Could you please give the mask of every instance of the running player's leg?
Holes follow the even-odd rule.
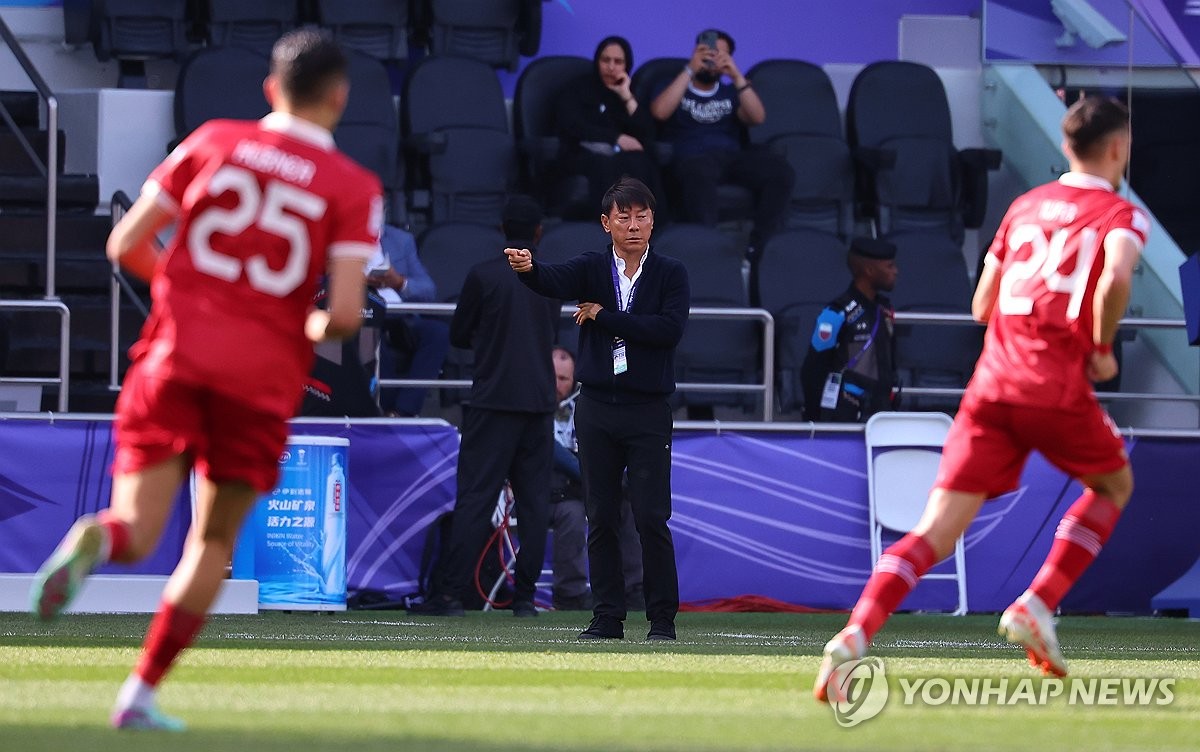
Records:
[[[43,620],[53,619],[70,604],[86,577],[97,568],[109,562],[132,563],[144,558],[154,550],[172,511],[172,501],[186,473],[186,459],[182,456],[176,456],[145,469],[116,475],[113,480],[111,506],[95,515],[85,515],[77,520],[38,572],[31,594],[34,613]]]
[[[848,620],[847,626],[827,644],[814,688],[814,696],[821,701],[828,700],[829,682],[835,668],[847,661],[862,657],[871,641],[890,615],[916,586],[928,569],[951,553],[959,536],[963,533],[977,514],[984,499],[984,494],[935,488],[931,493],[924,512],[916,527],[882,553]]]
[[[964,399],[944,444],[938,475],[921,519],[915,527],[881,555],[851,614],[846,627],[827,644],[814,688],[814,697],[825,702],[831,674],[838,665],[863,655],[876,633],[929,569],[952,552],[956,541],[973,520],[985,498],[1015,486],[1028,453],[1027,448],[1011,436],[1007,428],[1009,417],[1004,406],[977,401],[968,394]]]
[[[1059,646],[1052,618],[1062,599],[1096,557],[1109,538],[1132,493],[1133,477],[1119,434],[1105,413],[1097,405],[1093,411],[1065,411],[1048,419],[1044,416],[1027,416],[1028,424],[1038,426],[1041,442],[1039,448],[1051,463],[1080,480],[1086,488],[1064,515],[1056,530],[1050,552],[1027,590],[1002,615],[999,631],[1013,641],[1025,645],[1030,663],[1047,674],[1065,676],[1067,668]]]
[[[33,610],[43,620],[53,619],[70,604],[85,576],[109,561],[128,563],[139,561],[154,550],[172,510],[171,502],[186,473],[189,459],[186,453],[193,444],[200,421],[190,388],[156,377],[135,365],[128,373],[117,405],[114,427],[117,449],[113,467],[113,481],[110,508],[78,520],[38,573],[31,593]]]
[[[199,398],[206,419],[205,432],[196,455],[197,493],[194,516],[181,559],[165,588],[159,610],[153,618],[134,670],[120,689],[112,718],[113,725],[122,728],[180,729],[184,724],[159,712],[155,700],[156,689],[181,652],[190,646],[202,629],[208,612],[220,589],[243,520],[259,495],[274,486],[278,471],[278,458],[287,439],[287,424],[283,418],[256,413],[253,409],[212,394]]]
[[[199,479],[196,516],[185,543],[183,554],[164,591],[161,605],[150,625],[138,663],[119,693],[113,716],[113,725],[167,728],[182,727],[181,723],[160,713],[155,702],[156,689],[181,652],[191,645],[203,627],[207,613],[220,590],[242,521],[259,494],[247,483],[214,484],[206,479]]]

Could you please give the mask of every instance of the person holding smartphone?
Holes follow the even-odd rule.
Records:
[[[594,70],[565,86],[558,99],[556,126],[562,144],[561,161],[567,174],[583,174],[588,180],[588,201],[578,218],[592,220],[606,190],[622,175],[634,176],[643,182],[657,195],[662,195],[660,171],[652,152],[655,125],[647,107],[640,104],[630,89],[633,54],[629,42],[621,36],[608,36],[598,44],[593,57]]]
[[[655,97],[649,106],[652,116],[663,123],[667,139],[673,144],[673,175],[681,201],[676,214],[681,220],[713,226],[718,220],[717,186],[729,183],[745,186],[754,196],[753,226],[749,241],[752,259],[783,222],[795,178],[792,168],[782,156],[764,149],[743,149],[743,127],[763,123],[767,115],[764,105],[734,60],[735,41],[728,33],[710,28],[698,34],[691,57],[679,73]]]

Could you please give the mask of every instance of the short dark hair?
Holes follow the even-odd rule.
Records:
[[[1092,95],[1079,100],[1068,109],[1062,121],[1062,130],[1068,145],[1078,159],[1088,159],[1096,155],[1108,137],[1115,133],[1127,131],[1129,124],[1129,112],[1125,105],[1114,98]]]
[[[725,40],[729,49],[729,54],[733,54],[735,50],[735,42],[731,35],[720,29],[711,28],[701,31],[696,38],[696,43],[699,44],[703,36],[710,33],[715,34],[718,40]]]
[[[655,199],[653,194],[650,190],[642,181],[626,175],[617,180],[605,193],[602,200],[601,214],[608,215],[614,206],[619,210],[627,211],[635,206],[643,206],[654,212],[655,206]]]
[[[605,48],[614,44],[620,46],[625,56],[625,65],[627,74],[633,70],[633,55],[630,43],[623,37],[615,35],[611,35],[602,39],[596,48],[593,58],[594,67],[598,72],[599,61],[601,54]]]
[[[508,241],[534,241],[538,229],[543,223],[543,209],[536,199],[526,194],[514,194],[509,196],[502,210],[502,229]]]
[[[278,79],[283,93],[293,104],[304,106],[316,104],[324,95],[330,86],[346,76],[347,60],[343,52],[328,34],[311,28],[303,28],[287,32],[275,44],[272,49],[270,74]]]

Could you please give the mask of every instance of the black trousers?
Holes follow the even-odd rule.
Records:
[[[760,253],[768,238],[782,227],[791,198],[795,175],[793,170],[784,157],[764,149],[753,148],[737,152],[713,152],[679,159],[674,164],[674,175],[680,189],[681,203],[678,212],[685,221],[713,226],[718,222],[718,185],[724,183],[741,185],[751,192],[754,198],[753,226],[750,241]]]
[[[582,395],[576,404],[575,422],[589,527],[588,538],[589,563],[595,614],[624,620],[627,615],[620,541],[623,472],[628,469],[628,494],[642,547],[643,579],[647,619],[674,619],[679,607],[678,579],[673,540],[668,524],[671,514],[671,462],[672,414],[666,400],[639,404],[609,404]]]
[[[515,567],[515,600],[532,600],[543,564],[547,534],[553,445],[553,414],[516,412],[465,407],[457,473],[457,496],[452,518],[450,542],[441,581],[433,588],[439,594],[459,598],[473,585],[475,570],[481,550],[492,532],[491,518],[506,477],[512,485],[518,526],[519,549]]]

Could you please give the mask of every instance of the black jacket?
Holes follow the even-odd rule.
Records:
[[[549,413],[557,407],[552,351],[562,303],[535,294],[517,280],[505,256],[498,249],[496,258],[476,265],[468,272],[450,326],[450,341],[454,346],[474,350],[474,371],[470,397],[470,406],[507,411]]]
[[[822,310],[815,325],[809,349],[801,368],[801,378],[804,395],[804,417],[808,420],[866,420],[872,413],[893,408],[893,389],[898,383],[895,365],[894,311],[889,299],[880,293],[872,302],[853,285]],[[857,376],[858,386],[865,388],[862,403],[854,410],[845,410],[843,405],[831,413],[829,409],[822,410],[820,401],[828,374],[839,371],[851,371]],[[855,376],[844,376],[853,381]]]
[[[585,322],[580,329],[576,376],[583,386],[583,393],[591,398],[614,403],[649,402],[675,392],[674,363],[675,349],[684,333],[690,305],[690,294],[687,271],[678,260],[649,251],[637,284],[632,309],[626,313],[618,310],[613,282],[614,257],[610,246],[608,251],[581,254],[561,264],[543,264],[535,262],[531,271],[517,276],[535,292],[560,299],[594,302],[604,307],[595,320]],[[628,370],[620,375],[613,374],[613,337],[621,337],[626,341]]]
[[[594,72],[573,81],[563,89],[558,99],[556,118],[557,127],[566,154],[574,153],[581,142],[595,142],[615,144],[620,134],[627,134],[639,140],[645,149],[650,149],[655,130],[655,124],[649,113],[648,104],[640,102],[634,113],[630,115],[620,95],[604,86]]]

